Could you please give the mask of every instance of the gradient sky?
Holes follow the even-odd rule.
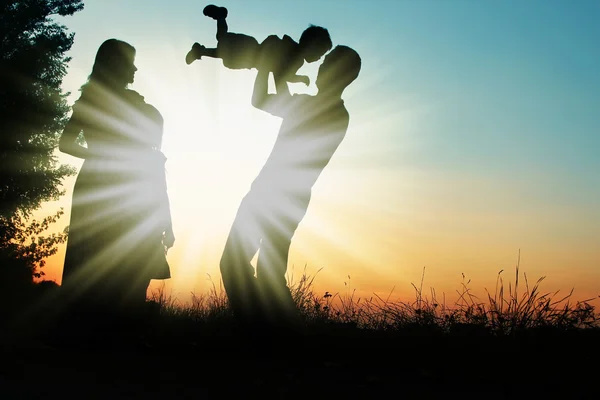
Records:
[[[404,300],[413,298],[412,282],[419,284],[422,270],[426,266],[424,286],[453,298],[464,273],[478,295],[494,289],[497,273],[504,268],[503,278],[514,281],[514,268],[521,249],[521,268],[532,282],[546,275],[542,289],[567,293],[574,287],[577,300],[600,294],[600,59],[600,1],[432,1],[273,0],[255,1],[221,1],[229,10],[229,30],[255,36],[260,41],[270,34],[288,34],[297,40],[309,23],[328,27],[334,42],[355,48],[364,60],[360,76],[343,94],[351,118],[347,137],[315,186],[309,210],[294,239],[290,256],[296,276],[323,268],[316,280],[317,290],[344,293],[350,288],[365,298],[374,293]],[[237,206],[271,150],[281,120],[253,108],[249,103],[256,71],[226,69],[220,60],[204,59],[187,67],[183,58],[195,40],[207,46],[215,45],[216,22],[202,15],[205,4],[197,1],[129,0],[89,0],[82,12],[61,20],[76,35],[64,87],[72,104],[91,69],[96,50],[105,39],[115,37],[136,46],[138,72],[133,86],[163,113],[166,121],[164,145],[177,242],[169,256],[173,276],[166,288],[184,302],[192,290],[199,294],[209,289],[208,273],[218,285],[218,261]],[[42,216],[63,205],[67,212],[57,228],[67,224],[73,178],[66,181],[67,196],[39,211]],[[61,280],[63,248],[44,269],[49,279]],[[292,92],[317,93],[314,85],[291,84]],[[314,81],[320,60],[301,69]],[[60,160],[79,167],[80,160],[61,154]]]

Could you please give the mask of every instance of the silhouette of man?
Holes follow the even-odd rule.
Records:
[[[361,58],[353,49],[340,45],[333,49],[325,58],[319,69],[316,81],[318,92],[316,96],[301,94],[291,95],[285,81],[277,85],[275,94],[268,94],[268,69],[259,67],[254,86],[252,101],[253,106],[283,119],[280,130],[271,154],[240,205],[224,249],[220,265],[224,286],[233,311],[247,321],[255,321],[256,316],[262,321],[288,327],[297,323],[297,311],[285,277],[291,240],[309,205],[312,187],[345,136],[349,122],[349,115],[341,98],[343,90],[358,77],[361,66]],[[258,250],[259,252],[255,277],[251,261]]]

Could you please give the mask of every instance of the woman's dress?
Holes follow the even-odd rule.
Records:
[[[84,161],[74,185],[69,230],[63,274],[63,286],[71,288],[70,293],[93,302],[125,301],[129,298],[144,294],[150,279],[166,279],[171,277],[162,240],[164,230],[164,215],[159,210],[162,204],[161,195],[167,196],[163,174],[157,176],[157,172],[164,171],[164,157],[160,152],[149,149],[147,142],[148,128],[152,123],[145,115],[146,104],[141,96],[135,92],[127,90],[114,94],[88,87],[75,104],[73,115],[79,119],[91,157]]]

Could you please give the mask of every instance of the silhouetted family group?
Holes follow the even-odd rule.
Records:
[[[298,42],[285,34],[282,39],[272,34],[261,43],[251,36],[230,32],[226,20],[228,12],[226,8],[208,4],[203,14],[217,21],[217,46],[209,49],[195,42],[185,59],[188,65],[204,56],[222,59],[224,66],[231,69],[257,69],[251,104],[283,120],[270,156],[241,203],[227,239],[220,264],[223,283],[231,309],[241,322],[291,327],[299,323],[296,307],[285,277],[291,240],[309,205],[312,187],[344,138],[349,124],[349,116],[341,96],[345,88],[358,77],[362,60],[353,49],[339,44],[334,49],[328,30],[311,24],[302,34]],[[144,304],[151,279],[167,279],[171,277],[166,255],[175,242],[165,175],[166,158],[161,151],[163,119],[159,111],[127,86],[134,82],[136,49],[128,43],[110,38],[100,46],[90,75],[73,107],[73,113],[62,134],[59,145],[60,151],[84,159],[74,187],[62,287],[72,304],[77,307],[136,311]],[[291,94],[287,82],[310,82],[309,77],[296,75],[303,62],[314,62],[325,56],[315,82],[318,89],[317,95]],[[268,79],[272,72],[275,84],[275,95],[268,92]],[[256,270],[250,263],[258,251]]]

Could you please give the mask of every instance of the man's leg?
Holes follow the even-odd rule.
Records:
[[[277,211],[272,214],[270,219],[265,222],[269,225],[263,228],[265,232],[260,247],[257,265],[257,277],[261,294],[261,300],[270,319],[277,324],[296,323],[298,315],[295,303],[285,277],[287,269],[289,251],[292,238],[308,207],[308,198],[301,198],[283,199],[276,205]]]
[[[229,234],[220,263],[220,268],[224,286],[231,308],[238,317],[251,318],[256,312],[256,299],[257,293],[253,267],[250,262],[259,248],[261,233],[257,214],[257,199],[250,193],[242,200]]]

